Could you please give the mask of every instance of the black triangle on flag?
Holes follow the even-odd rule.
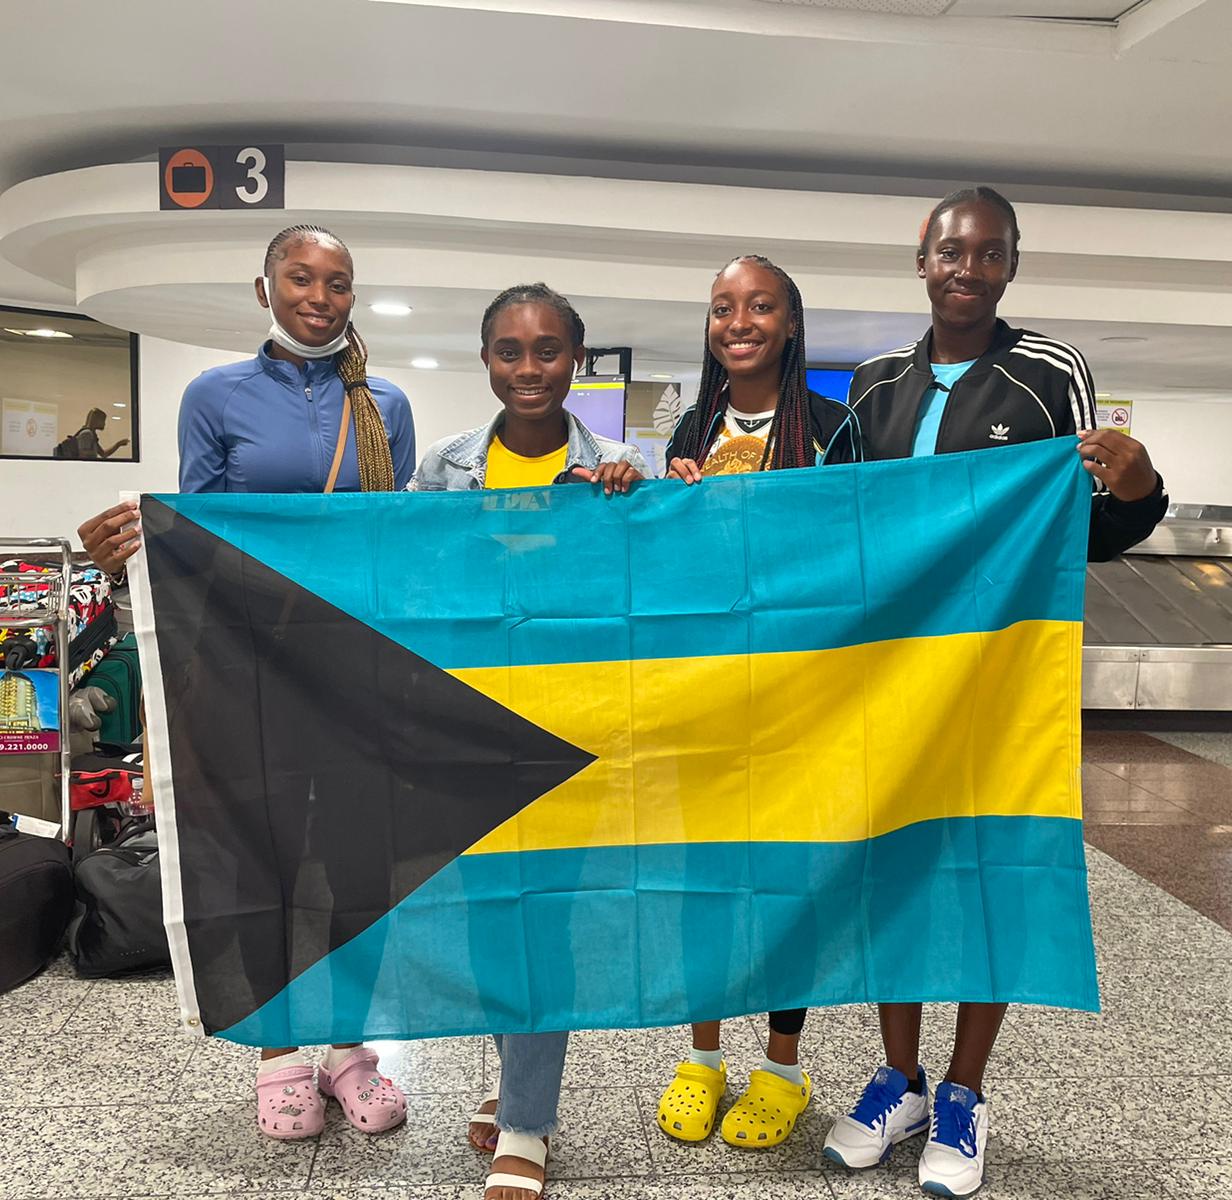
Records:
[[[226,1029],[254,1012],[309,967],[378,920],[446,864],[513,815],[593,762],[594,756],[534,725],[158,501],[145,497],[142,522],[168,723],[185,923],[202,1023],[208,1033]],[[369,563],[338,568],[370,571]]]

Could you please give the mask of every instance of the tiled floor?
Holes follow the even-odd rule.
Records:
[[[1105,1009],[1100,1017],[1013,1008],[988,1077],[992,1119],[985,1200],[1232,1199],[1232,927],[1229,895],[1232,771],[1220,760],[1232,738],[1216,734],[1206,756],[1142,734],[1097,733],[1087,737],[1088,838],[1090,882]],[[193,1043],[169,1032],[174,1005],[168,978],[83,983],[63,960],[42,976],[0,1000],[0,1200],[242,1196],[249,1200],[283,1200],[302,1192],[316,1200],[479,1200],[486,1162],[464,1142],[464,1123],[495,1057],[478,1038],[381,1046],[384,1065],[411,1094],[407,1126],[377,1140],[350,1131],[332,1106],[326,1132],[315,1143],[276,1143],[256,1132],[249,1099],[254,1052],[222,1043]],[[578,1034],[571,1051],[548,1193],[555,1200],[725,1200],[731,1196],[768,1200],[887,1200],[918,1195],[911,1147],[899,1147],[887,1168],[857,1177],[818,1163],[828,1121],[851,1102],[879,1054],[874,1012],[860,1008],[811,1013],[802,1052],[816,1083],[816,1098],[791,1141],[766,1155],[732,1150],[719,1142],[689,1148],[666,1140],[653,1123],[657,1096],[685,1042],[679,1030]],[[726,1049],[737,1075],[756,1063],[765,1019],[729,1022]],[[926,1019],[924,1059],[935,1073],[944,1068],[953,1011],[939,1006]]]
[[[1088,731],[1084,743],[1084,804],[1086,840],[1215,921],[1232,931],[1232,766],[1232,734],[1211,732],[1152,735],[1128,732]]]

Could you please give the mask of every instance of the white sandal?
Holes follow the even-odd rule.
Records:
[[[545,1167],[548,1154],[548,1144],[540,1137],[501,1130],[493,1158],[505,1156],[520,1158],[541,1168]],[[493,1172],[488,1175],[484,1185],[484,1193],[493,1188],[506,1188],[524,1190],[540,1197],[545,1185],[534,1178],[503,1172]]]
[[[495,1111],[491,1113],[485,1113],[477,1110],[468,1118],[468,1125],[488,1125],[495,1129]],[[495,1102],[499,1105],[500,1089],[499,1091],[499,1080],[488,1093],[481,1100],[479,1108],[487,1104]],[[469,1139],[469,1127],[468,1129],[468,1141]]]

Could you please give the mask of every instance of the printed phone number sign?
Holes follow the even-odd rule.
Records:
[[[60,749],[59,716],[59,676],[55,669],[28,669],[19,671],[0,670],[0,754],[11,753],[56,752]]]
[[[285,158],[283,145],[250,145],[233,146],[185,146],[161,148],[159,152],[160,210],[284,208],[285,204]]]

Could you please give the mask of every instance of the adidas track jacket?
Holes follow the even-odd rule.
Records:
[[[1070,345],[1029,331],[1013,329],[999,319],[991,347],[951,389],[938,432],[936,453],[952,453],[1068,435],[1096,427],[1095,392],[1090,370],[1080,352]],[[874,460],[910,457],[922,399],[933,382],[930,332],[917,343],[873,358],[857,367],[848,400],[863,430],[864,458]],[[1167,497],[1160,477],[1152,495],[1134,502],[1119,501],[1098,484],[1094,495],[1087,557],[1092,561],[1110,560],[1147,536],[1166,512]]]

